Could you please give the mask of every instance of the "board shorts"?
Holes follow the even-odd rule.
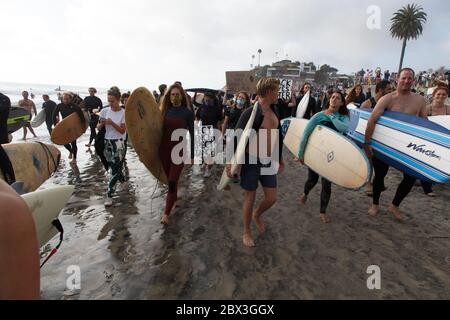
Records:
[[[241,168],[241,186],[244,190],[251,191],[256,191],[258,186],[258,182],[260,182],[263,188],[277,188],[277,174],[267,175],[269,174],[261,174],[261,168],[270,168],[271,162],[267,164],[263,164],[259,161],[255,164],[251,164],[246,161],[246,164],[243,164]]]

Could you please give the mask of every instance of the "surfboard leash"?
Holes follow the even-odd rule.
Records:
[[[57,229],[60,234],[60,239],[58,245],[54,248],[41,265],[40,268],[42,268],[50,259],[52,257],[56,254],[62,244],[64,235],[64,230],[62,225],[59,219],[55,219],[52,221],[52,225]]]
[[[54,157],[49,149],[45,144],[41,142],[37,142],[43,149],[46,155],[47,161],[47,166],[49,174],[50,177],[52,174],[50,168],[50,156],[52,160],[55,167],[55,171],[57,168],[57,163]]]

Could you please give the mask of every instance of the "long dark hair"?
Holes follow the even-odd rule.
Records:
[[[332,93],[329,100],[327,101],[326,108],[327,109],[329,108],[331,100],[331,96],[336,93],[340,95],[342,103],[343,103],[340,107],[338,111],[340,114],[349,116],[349,111],[347,108],[344,94],[341,91],[337,90],[336,90],[332,92]]]
[[[186,107],[187,109],[187,101],[186,94],[183,88],[183,87],[176,83],[172,85],[166,91],[162,100],[161,108],[161,112],[163,116],[164,117],[168,109],[173,106],[170,98],[171,92],[174,89],[178,89],[180,92],[182,100],[182,104],[181,102],[182,107]]]

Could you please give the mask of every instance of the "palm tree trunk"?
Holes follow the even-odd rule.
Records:
[[[404,38],[403,42],[401,55],[399,68],[398,70],[398,74],[399,74],[401,69],[402,69],[404,57],[406,46],[406,42],[407,44],[406,38]]]

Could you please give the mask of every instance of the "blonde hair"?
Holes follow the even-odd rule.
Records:
[[[262,98],[266,97],[269,92],[278,89],[276,88],[280,86],[280,81],[277,79],[270,77],[267,77],[260,79],[256,87],[256,94]]]

